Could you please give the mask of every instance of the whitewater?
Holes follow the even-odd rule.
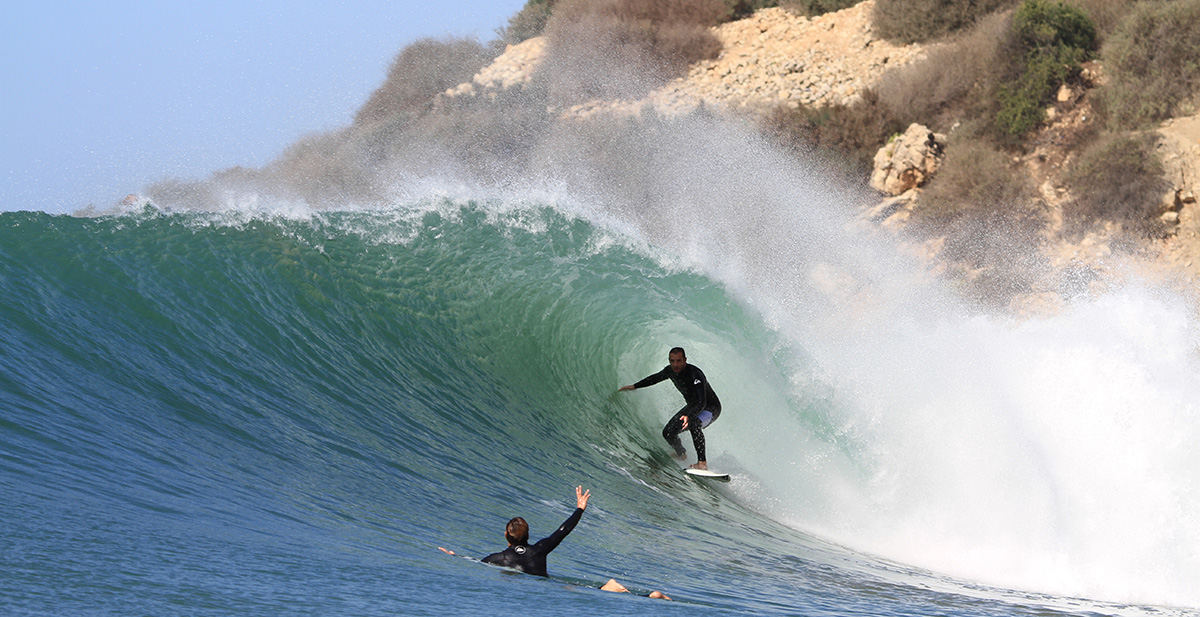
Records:
[[[152,204],[84,218],[22,211],[0,215],[0,520],[0,606],[13,615],[777,614],[834,615],[1194,614],[1200,610],[1200,508],[1197,325],[1186,300],[1148,285],[1131,284],[1073,303],[1060,315],[1019,320],[984,313],[962,301],[902,246],[853,218],[855,195],[781,155],[736,124],[706,123],[659,136],[653,152],[635,149],[617,170],[547,159],[528,181],[489,186],[430,177],[398,186],[388,205],[323,207],[234,192],[220,209],[204,212]],[[734,474],[729,485],[702,484],[681,474],[658,430],[681,401],[669,386],[619,395],[616,389],[661,368],[676,344],[707,374],[726,409],[707,432],[710,464]],[[570,513],[577,484],[592,489],[593,499],[579,526],[550,557],[550,580],[520,575],[440,553],[437,545],[477,558],[503,548],[503,525],[513,515],[529,519],[535,540],[550,533]],[[640,594],[662,589],[673,603],[597,590],[611,576]]]

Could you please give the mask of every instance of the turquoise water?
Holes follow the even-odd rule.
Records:
[[[916,519],[891,499],[843,507],[885,481],[886,439],[849,421],[856,396],[822,366],[823,345],[808,346],[745,288],[674,257],[670,251],[547,204],[427,198],[372,212],[330,212],[298,216],[137,212],[96,218],[0,213],[0,445],[0,604],[9,615],[560,615],[564,614],[1021,615],[1187,612],[1061,590],[1002,585],[868,545],[893,523],[905,534]],[[679,395],[667,386],[617,396],[615,389],[662,367],[668,347],[680,343],[706,372],[725,403],[725,414],[708,432],[710,462],[735,474],[729,486],[699,483],[681,474],[658,433]],[[571,512],[575,485],[591,488],[593,499],[580,525],[550,558],[550,580],[516,574],[438,552],[438,545],[478,558],[503,547],[503,523],[519,514],[530,521],[534,538],[549,533]],[[663,590],[676,600],[669,603],[595,590],[611,576],[636,591]],[[1188,567],[1187,553],[1162,559]]]

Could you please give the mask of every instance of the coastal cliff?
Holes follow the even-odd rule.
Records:
[[[1099,130],[1092,92],[1106,82],[1103,59],[1085,63],[1077,78],[1059,88],[1038,125],[1005,151],[1011,158],[1010,172],[1035,188],[1029,198],[1041,218],[1036,233],[1043,264],[1022,288],[1003,296],[1010,310],[1021,314],[1057,312],[1069,298],[1121,283],[1130,273],[1165,281],[1185,290],[1195,290],[1200,279],[1200,223],[1195,196],[1200,190],[1200,115],[1181,116],[1129,134],[1146,142],[1161,163],[1160,201],[1153,233],[1131,234],[1122,221],[1101,221],[1084,229],[1071,229],[1063,220],[1081,192],[1076,172],[1085,145]],[[782,109],[816,109],[854,106],[870,91],[887,91],[887,81],[952,46],[944,40],[926,44],[897,44],[878,37],[871,24],[875,0],[867,0],[846,9],[811,17],[778,8],[761,9],[742,19],[714,26],[711,31],[722,44],[719,56],[693,63],[685,73],[639,98],[596,99],[552,109],[559,119],[581,119],[597,113],[679,115],[702,109],[761,120]],[[863,218],[909,241],[937,269],[968,280],[985,278],[990,264],[962,259],[945,250],[946,236],[933,227],[916,224],[931,207],[923,187],[936,176],[940,160],[955,149],[955,124],[944,135],[925,128],[938,118],[918,118],[875,152],[873,173],[862,174],[861,181],[878,191],[879,203],[862,209]],[[547,49],[545,37],[535,37],[509,47],[470,81],[444,91],[443,97],[489,97],[532,81]]]

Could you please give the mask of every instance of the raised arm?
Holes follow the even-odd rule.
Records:
[[[578,523],[587,505],[590,495],[590,491],[584,491],[581,486],[576,488],[576,500],[577,507],[570,517],[553,533],[549,536],[539,541],[535,546],[546,553],[552,551],[575,527]]]

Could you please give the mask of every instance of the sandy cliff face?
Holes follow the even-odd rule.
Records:
[[[1200,192],[1200,114],[1165,121],[1159,129],[1159,153],[1163,162],[1166,176],[1172,187],[1168,197],[1168,211],[1163,215],[1177,222],[1176,233],[1163,243],[1161,255],[1166,263],[1183,269],[1196,279],[1200,279],[1200,212],[1197,205],[1197,196]]]
[[[785,103],[793,107],[853,103],[863,90],[875,85],[887,70],[913,61],[924,51],[920,45],[898,46],[874,37],[870,25],[874,1],[868,0],[853,7],[810,19],[778,8],[764,9],[745,19],[723,24],[713,29],[724,48],[718,59],[694,63],[687,75],[676,79],[638,100],[594,101],[563,110],[563,114],[579,116],[601,111],[623,111],[635,114],[647,105],[664,115],[690,112],[702,103],[712,109],[763,108]],[[449,96],[477,95],[529,81],[546,49],[541,36],[511,47],[470,82],[446,92]]]
[[[870,23],[874,0],[868,0],[848,9],[810,19],[776,8],[762,10],[745,19],[721,25],[715,31],[723,46],[723,52],[718,59],[696,63],[685,77],[677,79],[653,92],[646,100],[661,112],[688,111],[702,101],[713,107],[765,107],[783,103],[793,107],[853,103],[863,90],[876,84],[888,69],[911,62],[921,54],[922,48],[916,45],[898,46],[874,37]]]

